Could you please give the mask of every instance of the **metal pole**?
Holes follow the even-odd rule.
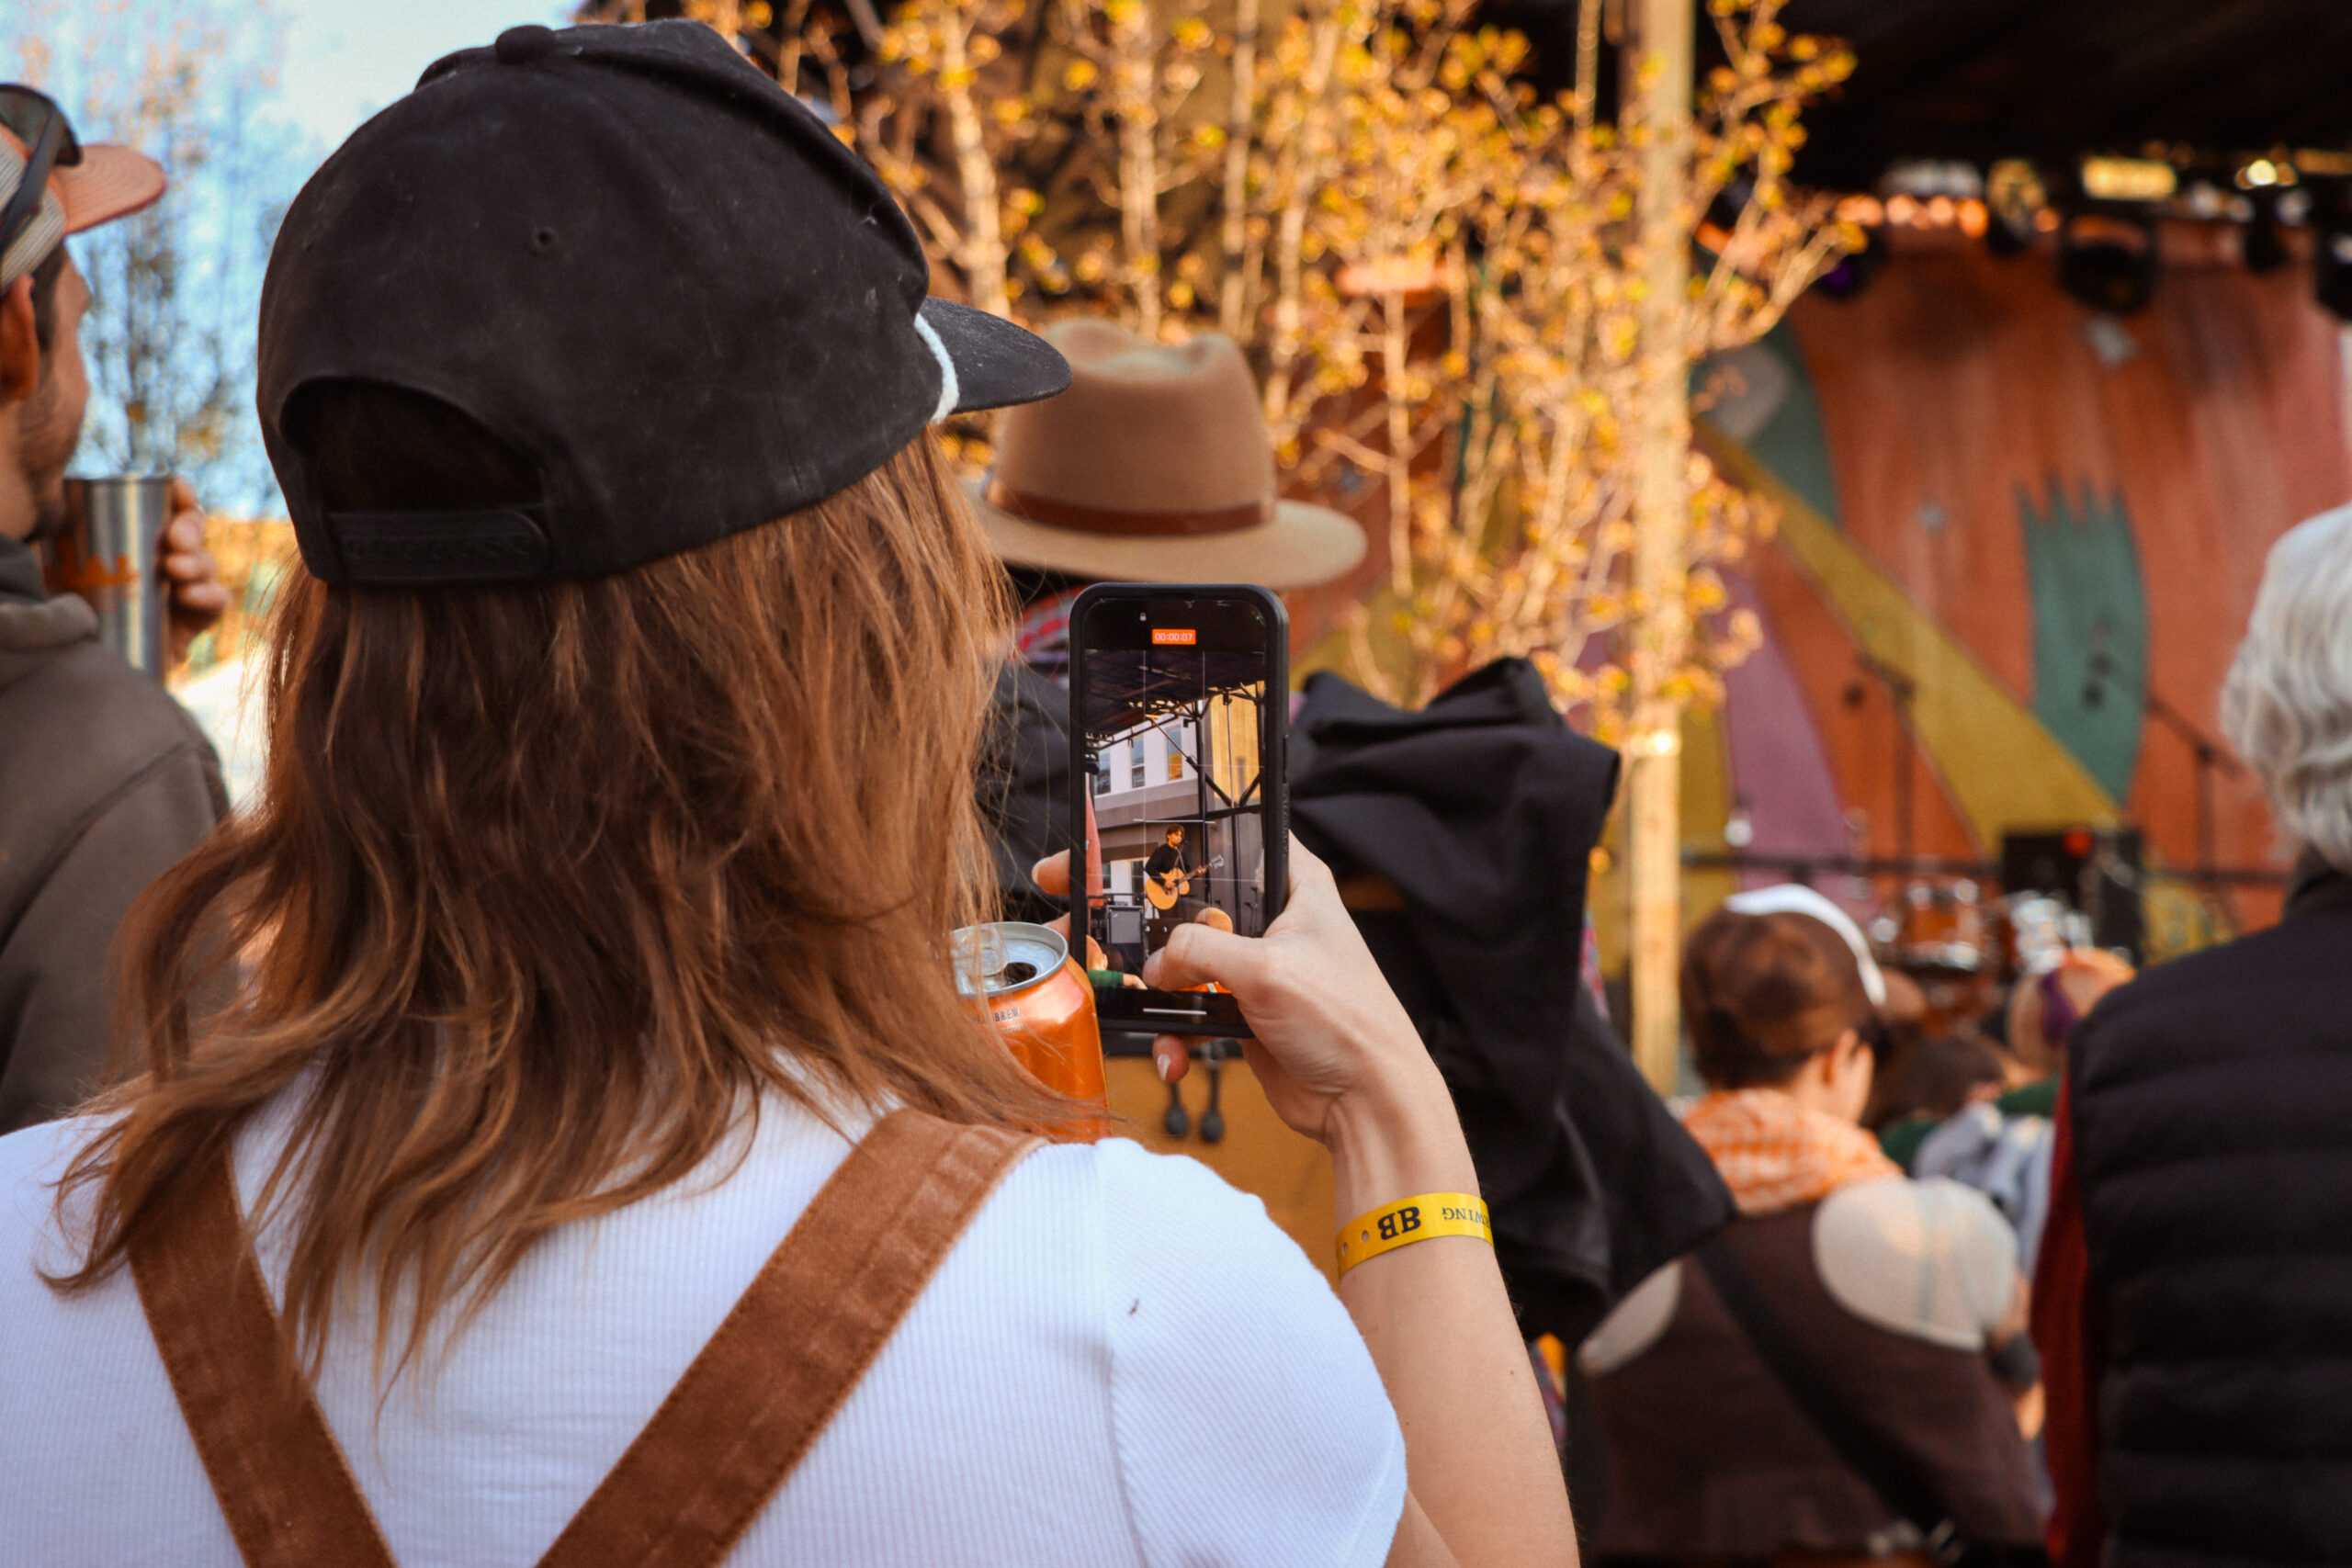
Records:
[[[1686,299],[1690,274],[1689,217],[1684,211],[1693,79],[1694,0],[1639,0],[1639,31],[1625,102],[1636,106],[1645,147],[1637,215],[1645,290],[1641,317],[1644,369],[1637,432],[1640,468],[1634,512],[1634,581],[1640,607],[1631,651],[1633,713],[1628,789],[1634,1046],[1637,1065],[1653,1085],[1665,1093],[1676,1080],[1679,1033],[1678,979],[1680,931],[1679,706],[1669,683],[1684,660],[1689,631],[1683,581],[1687,563],[1689,423]]]

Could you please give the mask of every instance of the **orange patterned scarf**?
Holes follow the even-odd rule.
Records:
[[[1901,1168],[1883,1154],[1875,1138],[1860,1127],[1807,1106],[1775,1089],[1752,1089],[1707,1093],[1684,1114],[1683,1124],[1714,1162],[1744,1215],[1768,1214],[1820,1200],[1836,1188],[1857,1181],[1902,1175]]]

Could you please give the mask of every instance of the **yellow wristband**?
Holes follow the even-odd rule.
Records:
[[[1366,1259],[1415,1242],[1442,1236],[1476,1236],[1492,1244],[1493,1235],[1486,1203],[1476,1195],[1462,1193],[1430,1193],[1406,1198],[1364,1213],[1340,1229],[1337,1239],[1338,1271],[1341,1274]]]

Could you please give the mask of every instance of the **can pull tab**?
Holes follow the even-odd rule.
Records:
[[[1011,945],[991,935],[979,942],[978,957],[981,978],[992,989],[1019,987],[1036,978],[1041,972],[1037,964],[1012,956]]]

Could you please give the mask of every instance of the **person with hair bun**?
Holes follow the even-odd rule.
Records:
[[[1860,1124],[1874,1069],[1866,1036],[1874,1014],[1858,953],[1822,918],[1781,907],[1758,913],[1721,909],[1692,932],[1685,948],[1680,990],[1691,1052],[1708,1090],[1683,1117],[1730,1187],[1741,1215],[1721,1237],[1645,1281],[1581,1348],[1610,1457],[1611,1501],[1595,1541],[1604,1560],[1691,1563],[1815,1554],[1908,1562],[1936,1530],[1996,1560],[2033,1551],[2041,1529],[2034,1471],[1996,1361],[2020,1338],[2026,1303],[2008,1227],[1983,1196],[1949,1182],[1907,1180]],[[1759,1350],[1758,1332],[1778,1337],[1778,1351]]]

